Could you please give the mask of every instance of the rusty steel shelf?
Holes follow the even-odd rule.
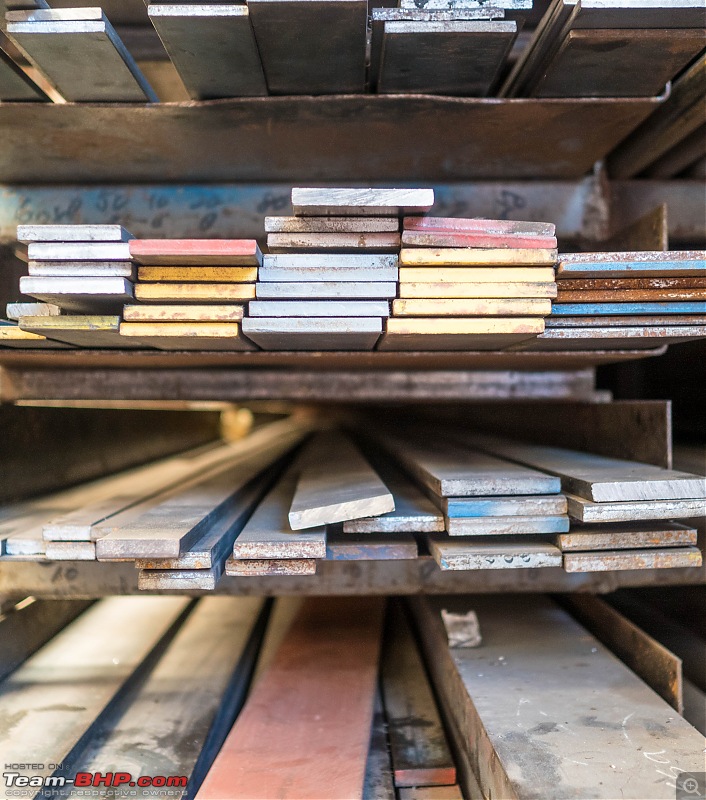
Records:
[[[335,95],[315,97],[274,97],[178,103],[136,104],[0,104],[0,182],[11,183],[194,181],[307,181],[347,181],[353,175],[361,182],[477,180],[482,179],[562,179],[582,177],[663,102],[665,98],[527,99],[460,98],[426,95]]]

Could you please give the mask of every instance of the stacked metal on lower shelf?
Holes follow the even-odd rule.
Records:
[[[685,690],[682,704],[682,662],[611,605],[585,594],[579,602],[563,597],[463,596],[439,598],[418,597],[407,603],[382,597],[277,598],[273,603],[260,597],[112,597],[97,601],[42,601],[31,598],[6,606],[0,620],[0,755],[5,767],[6,796],[43,797],[48,786],[54,798],[107,790],[113,798],[161,796],[217,800],[356,798],[363,800],[459,800],[478,797],[563,800],[573,794],[603,800],[669,800],[680,777],[703,774],[703,740],[697,707]],[[610,635],[615,628],[629,635],[631,648]],[[679,767],[679,776],[658,768],[666,761]],[[553,769],[536,768],[538,749]],[[690,664],[684,661],[684,685]]]
[[[441,570],[473,570],[558,567],[571,572],[693,567],[703,563],[695,529],[678,521],[706,514],[706,477],[560,448],[548,448],[437,424],[380,426],[350,420],[350,431],[324,429],[314,420],[293,418],[262,426],[240,441],[200,449],[5,509],[0,518],[1,560],[134,561],[139,571],[138,588],[148,590],[215,589],[222,576],[313,575],[324,561],[384,561],[416,559],[429,552]]]
[[[556,296],[554,269],[557,258],[555,226],[547,223],[510,222],[501,220],[478,220],[405,217],[400,258],[400,297],[393,302],[393,313],[379,347],[383,350],[433,350],[501,349],[534,337],[544,330],[543,318],[551,312],[551,298]]]
[[[559,254],[553,223],[427,216],[434,203],[433,189],[293,188],[291,196],[294,216],[266,216],[267,248],[263,256],[255,239],[134,239],[119,225],[35,225],[18,227],[19,243],[27,245],[28,275],[20,279],[20,292],[46,303],[26,311],[21,302],[8,305],[7,316],[19,325],[0,324],[0,346],[35,348],[68,346],[173,350],[386,351],[615,351],[645,350],[706,337],[706,253],[700,250]]]

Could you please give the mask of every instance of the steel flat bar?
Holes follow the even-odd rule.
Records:
[[[218,265],[239,266],[258,266],[262,261],[262,255],[256,241],[252,239],[133,239],[128,245],[129,256],[140,264],[154,266],[214,266]]]
[[[135,300],[147,303],[208,303],[221,304],[225,302],[240,300],[248,300],[255,297],[255,285],[243,283],[181,283],[166,282],[162,283],[137,283],[134,288]]]
[[[561,550],[551,544],[531,542],[501,537],[486,537],[479,541],[457,539],[435,535],[427,538],[431,554],[441,570],[496,570],[559,567],[563,564]]]
[[[382,319],[375,317],[282,318],[274,317],[247,317],[242,321],[243,333],[256,344],[266,350],[309,350],[313,351],[362,350],[372,350],[383,331]]]
[[[430,93],[482,97],[489,95],[517,34],[517,23],[513,21],[480,22],[468,21],[389,21],[383,23],[384,28],[379,77],[377,81],[378,92],[395,94],[404,93]]]
[[[364,92],[366,46],[367,0],[252,0],[248,6],[269,92],[273,94],[355,94]],[[317,54],[316,58],[311,57],[312,52]]]
[[[269,253],[306,252],[315,253],[330,250],[338,253],[353,252],[398,252],[400,245],[400,233],[335,233],[272,233],[267,235],[267,245]]]
[[[559,50],[532,89],[532,97],[644,97],[657,95],[664,91],[664,86],[697,56],[702,48],[706,31],[697,29],[648,30],[642,27],[634,29],[586,29],[569,31]]]
[[[318,562],[314,559],[300,559],[296,558],[276,559],[248,559],[242,560],[231,558],[226,562],[226,575],[239,578],[246,577],[291,576],[310,576],[316,574]]]
[[[398,602],[389,607],[381,663],[382,690],[392,762],[395,787],[453,785],[456,781],[456,770],[439,713],[424,665],[403,607]]]
[[[393,282],[372,282],[362,281],[358,282],[350,281],[346,282],[326,281],[284,282],[264,282],[260,280],[256,286],[256,295],[258,299],[277,300],[308,300],[319,299],[342,300],[391,299],[397,296],[397,284]]]
[[[250,351],[256,349],[250,341],[242,335],[241,322],[122,322],[120,326],[120,337],[123,342],[130,343],[135,347],[151,347],[161,350],[186,351],[190,350],[201,351]]]
[[[434,189],[415,189],[345,188],[323,189],[293,187],[291,195],[291,201],[295,216],[376,216],[387,217],[427,213],[434,203]]]
[[[663,548],[672,546],[697,545],[697,532],[696,528],[673,522],[646,521],[648,522],[639,522],[581,525],[573,522],[568,533],[559,534],[554,540],[563,552],[653,548]]]
[[[643,302],[585,303],[571,303],[555,304],[552,309],[552,315],[558,315],[578,316],[585,315],[632,315],[667,314],[684,315],[689,314],[702,315],[706,314],[706,302],[694,301],[692,302]]]
[[[77,21],[44,21],[8,22],[7,33],[42,71],[65,99],[74,102],[156,102],[157,98],[141,71],[105,16],[101,14],[101,20]]]
[[[641,520],[667,520],[700,517],[706,515],[706,498],[692,499],[625,501],[617,502],[595,502],[567,493],[568,511],[571,517],[581,522],[588,523],[619,522],[629,522]]]
[[[464,297],[466,298],[449,298],[433,299],[429,298],[397,299],[392,302],[392,311],[394,316],[415,317],[515,317],[548,316],[552,311],[552,299],[530,299],[520,298],[480,299]]]
[[[386,321],[385,332],[378,345],[378,350],[423,351],[428,350],[443,351],[466,350],[500,350],[532,338],[544,331],[544,322],[542,318],[464,318],[436,317],[426,318],[392,317]]]
[[[326,560],[331,561],[388,561],[418,559],[418,550],[417,543],[414,537],[408,534],[396,534],[392,536],[387,536],[364,534],[328,534]]]
[[[242,321],[244,314],[244,305],[176,305],[145,305],[128,305],[123,308],[122,318],[127,322],[237,322]]]
[[[567,500],[561,495],[556,495],[511,497],[495,497],[489,498],[477,497],[471,498],[451,497],[441,498],[439,506],[446,516],[457,518],[465,517],[474,518],[510,516],[553,516],[567,514]]]
[[[541,248],[546,249],[557,249],[557,237],[545,235],[537,235],[513,233],[477,232],[449,229],[451,230],[417,229],[412,227],[404,229],[401,239],[403,245],[408,246],[447,248],[452,247],[459,247],[521,249]]]
[[[557,261],[557,249],[543,248],[477,248],[402,248],[400,253],[400,265],[407,266],[493,266],[505,267],[516,266],[520,267],[525,266],[553,266]]]
[[[208,99],[247,96],[263,96],[267,94],[267,87],[250,19],[249,6],[225,4],[161,4],[151,3],[148,7],[149,17],[181,79],[193,99]]]
[[[316,300],[263,300],[257,300],[249,302],[248,311],[249,317],[277,317],[281,318],[312,317],[387,317],[390,313],[389,303],[385,300],[376,301]]]
[[[183,598],[153,597],[112,597],[95,604],[44,646],[1,684],[0,693],[3,707],[13,720],[0,730],[0,751],[4,764],[24,763],[22,753],[34,753],[32,776],[48,777],[91,732],[91,727],[185,610],[189,601]],[[42,793],[34,786],[27,796],[33,797]],[[92,642],[92,647],[85,648],[86,641]]]
[[[451,536],[473,536],[502,535],[521,536],[539,534],[553,534],[569,531],[569,516],[544,516],[540,515],[522,516],[452,517],[446,515],[445,520],[446,532]]]
[[[403,234],[409,232],[474,237],[494,236],[508,242],[528,237],[534,239],[555,238],[556,230],[554,223],[519,221],[508,219],[463,218],[432,216],[410,216],[403,220]]]
[[[120,317],[104,315],[73,315],[63,314],[59,316],[22,317],[19,322],[21,328],[32,333],[45,336],[49,339],[79,347],[118,348],[140,347],[139,343],[125,342],[120,335]]]
[[[275,560],[294,559],[303,560],[322,559],[326,557],[326,530],[324,526],[295,533],[291,528],[288,521],[288,513],[298,480],[300,465],[295,463],[263,499],[235,540],[232,553],[235,560]]]
[[[54,304],[65,310],[80,314],[83,313],[94,314],[98,311],[106,311],[117,310],[133,298],[133,285],[129,280],[122,278],[41,278],[26,276],[20,278],[20,291],[45,302]]]
[[[266,798],[345,798],[362,796],[376,689],[384,604],[376,599],[350,601],[340,598],[310,599],[303,604],[267,669],[255,685],[244,707],[196,796],[200,800],[226,800]],[[330,753],[332,741],[336,745],[337,758],[335,772],[314,767]]]
[[[19,224],[17,228],[17,240],[22,243],[39,242],[53,242],[57,243],[80,242],[127,242],[133,237],[123,226],[115,224]]]
[[[482,282],[493,283],[547,283],[554,284],[554,269],[550,267],[515,267],[487,266],[471,267],[431,265],[425,267],[415,266],[402,266],[399,271],[400,283],[445,283],[456,285],[467,283],[473,284]]]
[[[349,437],[337,432],[318,434],[302,456],[302,468],[288,514],[289,523],[293,530],[298,530],[388,513],[395,509],[393,496],[379,476]]]
[[[307,234],[348,234],[397,233],[399,229],[399,219],[395,217],[337,217],[315,216],[308,217],[290,216],[265,216],[264,227],[266,233]]]
[[[131,262],[109,261],[68,261],[64,262],[50,261],[29,261],[27,271],[30,276],[45,277],[122,277],[127,279],[134,280],[136,273],[136,268]]]
[[[145,681],[135,693],[123,714],[111,715],[72,765],[72,770],[104,774],[115,770],[116,760],[123,759],[131,764],[143,764],[145,746],[149,746],[151,768],[155,775],[188,776],[188,796],[193,796],[243,704],[255,662],[257,645],[262,636],[263,622],[262,616],[263,602],[260,598],[207,598],[201,599],[168,646]]]
[[[706,479],[699,476],[632,461],[561,448],[536,445],[488,435],[473,434],[460,436],[460,441],[489,453],[533,468],[558,477],[566,491],[594,502],[618,502],[702,498],[706,501]]]
[[[542,596],[525,597],[520,604],[510,595],[496,598],[470,597],[442,601],[421,598],[412,602],[428,666],[443,707],[460,730],[465,742],[473,742],[472,770],[486,796],[517,798],[537,793],[546,800],[554,800],[581,793],[604,800],[622,796],[627,800],[666,800],[674,795],[672,772],[662,768],[675,763],[680,771],[701,770],[703,737],[625,665],[566,612]],[[483,636],[482,648],[450,648],[440,610],[444,608],[457,614],[475,610]],[[552,769],[536,770],[537,747],[552,761]],[[655,745],[655,729],[671,731]]]
[[[397,281],[399,276],[398,266],[373,266],[369,267],[336,265],[317,267],[304,264],[299,265],[293,264],[284,267],[267,265],[260,268],[258,272],[258,281],[282,283],[295,282],[336,283],[343,282],[356,283],[360,282],[369,283]]]
[[[596,572],[626,570],[655,569],[691,568],[702,566],[702,554],[700,548],[695,547],[672,547],[664,549],[653,548],[649,549],[569,553],[564,554],[563,564],[565,572]]]
[[[441,440],[434,443],[409,440],[386,434],[381,431],[374,431],[374,437],[415,479],[434,494],[443,497],[530,495],[543,495],[560,492],[559,479],[484,453],[453,445]]]
[[[657,344],[674,344],[706,337],[706,325],[692,326],[681,324],[660,326],[643,325],[634,327],[611,327],[603,328],[595,326],[583,328],[573,327],[556,327],[549,329],[532,341],[521,343],[518,348],[527,351],[562,351],[596,349],[600,350],[651,349]],[[701,319],[706,323],[706,315]]]
[[[389,462],[376,460],[372,462],[385,484],[392,493],[395,507],[393,511],[377,516],[345,521],[342,529],[345,534],[404,533],[426,533],[441,532],[445,529],[443,516],[435,506],[407,476]]]
[[[553,282],[527,282],[485,283],[401,282],[399,289],[399,298],[525,298],[557,298],[557,285]]]

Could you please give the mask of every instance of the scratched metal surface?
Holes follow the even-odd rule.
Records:
[[[438,621],[431,631],[428,626],[441,607],[462,613],[471,609],[477,613],[484,641],[479,648],[453,648],[439,654],[447,681],[442,693],[455,699],[452,712],[458,721],[462,716],[463,733],[475,737],[480,783],[488,797],[520,797],[524,800],[567,800],[575,798],[641,800],[670,800],[675,797],[674,778],[681,772],[703,772],[704,738],[609,651],[561,609],[539,595],[522,599],[474,597],[447,601],[426,601],[428,610],[423,611],[421,631],[429,649],[444,630]]]
[[[576,178],[585,175],[663,101],[659,99],[507,100],[438,97],[426,95],[339,95],[324,97],[278,97],[145,105],[15,104],[0,107],[0,181],[31,183],[123,181],[296,181],[317,182],[350,180],[352,164],[360,182],[425,181],[512,178]],[[390,132],[404,129],[408,134],[400,138]]]

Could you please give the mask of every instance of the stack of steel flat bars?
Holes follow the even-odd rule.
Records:
[[[567,449],[544,447],[463,430],[441,423],[379,425],[376,420],[352,422],[351,431],[326,428],[324,421],[291,419],[262,426],[240,441],[174,457],[5,509],[0,517],[0,542],[4,561],[133,561],[139,571],[138,588],[145,590],[189,589],[214,590],[223,574],[240,578],[275,575],[313,576],[321,562],[414,560],[429,551],[442,570],[469,570],[562,567],[568,572],[700,566],[696,530],[682,520],[703,516],[706,510],[706,479],[701,476]]]
[[[554,0],[539,24],[529,45],[514,67],[500,91],[504,97],[640,97],[657,95],[663,92],[667,83],[681,72],[704,48],[706,12],[700,0],[679,0],[673,3],[654,3],[649,0],[605,4],[602,0]]]
[[[296,350],[372,350],[383,331],[383,324],[389,315],[389,300],[395,297],[398,276],[399,218],[401,214],[426,213],[434,202],[433,189],[328,189],[294,188],[291,193],[295,217],[268,217],[265,222],[269,254],[265,256],[256,289],[257,299],[249,305],[249,316],[243,323],[244,334],[265,349]]]
[[[130,233],[119,225],[26,225],[18,227],[18,240],[27,247],[28,275],[20,279],[20,292],[45,302],[23,308],[21,303],[7,315],[18,316],[18,335],[31,336],[36,344],[59,342],[70,346],[119,348],[133,346],[119,337],[120,310],[125,302],[132,299],[135,269],[130,252]]]
[[[132,240],[130,244],[131,257],[139,264],[134,296],[138,304],[125,306],[120,332],[122,339],[165,350],[247,350],[255,348],[242,335],[241,324],[244,314],[243,302],[252,297],[262,257],[257,241],[249,239],[149,240]]]
[[[577,572],[698,566],[702,559],[697,543],[697,530],[673,521],[704,516],[706,512],[706,477],[665,468],[560,448],[530,444],[483,434],[462,434],[462,442],[491,454],[557,477],[568,504],[568,513],[572,520],[570,530],[557,536],[555,542],[564,554],[563,565],[567,572]]]
[[[272,603],[257,597],[113,597],[96,602],[24,600],[4,606],[0,618],[0,719],[0,756],[6,764],[26,764],[26,751],[34,753],[30,766],[4,769],[8,797],[21,788],[23,796],[75,797],[74,782],[109,791],[116,798],[178,795],[203,800],[358,798],[365,800],[460,800],[471,797],[565,800],[572,794],[602,800],[669,800],[677,787],[702,770],[704,736],[683,717],[691,716],[688,674],[703,686],[699,643],[687,654],[682,648],[699,637],[640,598],[619,598],[616,609],[587,595],[553,601],[543,596],[465,596],[416,599],[280,597]],[[679,775],[662,769],[664,760],[679,766]],[[537,750],[552,767],[536,768]],[[669,650],[645,633],[663,637]]]
[[[393,311],[378,349],[387,350],[414,350],[503,349],[513,344],[533,338],[544,330],[543,318],[551,312],[551,298],[556,296],[554,267],[557,257],[554,224],[491,220],[406,217],[404,221],[400,259],[400,298],[393,301]]]
[[[522,349],[536,350],[607,349],[634,349],[654,347],[657,343],[672,344],[705,337],[706,333],[706,251],[637,251],[624,252],[585,253],[560,255],[557,276],[558,294],[546,323],[548,329],[533,342],[522,345]]]

